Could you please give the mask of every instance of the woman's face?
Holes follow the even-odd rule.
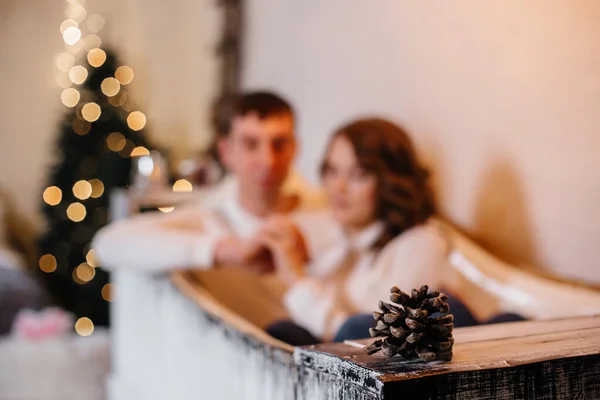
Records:
[[[364,228],[375,220],[376,196],[376,177],[372,174],[365,171],[358,164],[353,146],[349,140],[343,136],[337,136],[333,141],[328,152],[322,178],[325,191],[335,219],[345,228],[349,230],[356,230]]]

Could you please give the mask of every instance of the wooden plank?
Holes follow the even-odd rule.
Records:
[[[399,393],[401,387],[404,392],[426,393],[433,398],[467,398],[471,396],[490,398],[501,394],[507,398],[553,398],[552,393],[559,398],[569,398],[565,388],[582,391],[600,398],[600,316],[550,321],[525,322],[468,328],[456,328],[455,333],[454,359],[450,362],[437,362],[405,361],[398,357],[389,359],[377,354],[369,356],[364,353],[362,347],[374,339],[353,342],[346,344],[325,344],[300,348],[295,351],[295,361],[307,369],[319,371],[321,381],[326,376],[330,376],[330,382],[343,381],[354,378],[357,385],[363,385],[365,393],[383,398],[388,393]],[[546,393],[548,397],[530,396],[536,384],[540,393]],[[436,385],[453,385],[454,389],[447,392]],[[559,380],[563,388],[556,388],[550,384]],[[468,383],[470,379],[478,381],[477,388]],[[445,397],[439,393],[446,393],[449,397]]]

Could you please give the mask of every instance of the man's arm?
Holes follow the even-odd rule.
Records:
[[[124,268],[135,269],[147,271],[161,271],[180,268],[191,268],[208,269],[214,264],[216,243],[228,235],[226,230],[218,224],[208,211],[195,208],[189,208],[176,211],[169,214],[150,213],[138,215],[128,219],[111,224],[101,229],[95,237],[92,245],[102,265],[109,269]]]

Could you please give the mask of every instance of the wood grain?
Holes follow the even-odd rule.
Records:
[[[600,398],[600,316],[550,321],[524,322],[455,329],[454,359],[449,363],[437,362],[406,361],[396,357],[389,359],[377,354],[369,356],[361,349],[375,339],[369,339],[344,343],[318,345],[296,349],[295,360],[306,370],[317,371],[320,381],[327,381],[330,386],[354,381],[354,385],[361,386],[366,398],[390,398],[391,394],[411,393],[418,398],[569,398],[574,395],[584,398]]]

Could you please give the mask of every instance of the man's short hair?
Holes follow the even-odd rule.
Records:
[[[280,96],[268,91],[256,91],[224,99],[217,104],[214,119],[214,123],[218,137],[223,137],[228,135],[231,129],[234,118],[254,113],[261,119],[277,116],[286,115],[294,116],[294,112],[292,106],[284,99]]]

